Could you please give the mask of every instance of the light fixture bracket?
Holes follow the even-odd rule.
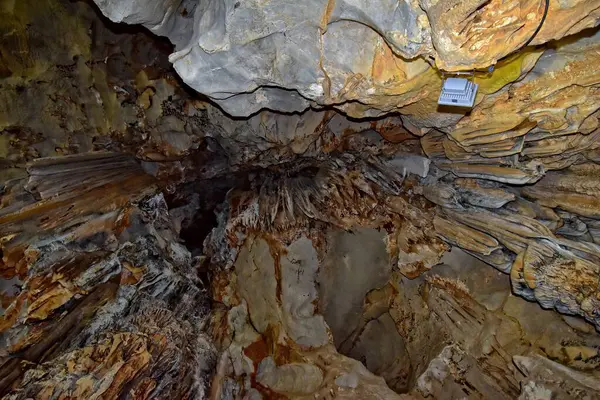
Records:
[[[469,79],[457,77],[451,77],[445,78],[444,76],[441,92],[437,102],[440,105],[472,108],[477,94],[478,85]],[[466,75],[469,73],[462,73],[462,75]]]

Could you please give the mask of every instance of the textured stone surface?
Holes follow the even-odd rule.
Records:
[[[177,51],[175,67],[228,110],[244,115],[265,106],[287,111],[316,106],[307,112],[290,114],[262,111],[249,118],[234,118],[179,82],[166,57],[173,47],[152,35],[102,19],[85,2],[26,1],[0,5],[0,25],[7,30],[0,44],[0,303],[1,307],[0,387],[8,398],[56,397],[257,399],[264,398],[476,398],[597,397],[600,242],[598,92],[598,32],[579,31],[596,23],[598,5],[594,1],[551,2],[548,18],[534,45],[499,61],[493,74],[475,76],[481,90],[471,113],[448,112],[435,106],[441,79],[431,65],[455,70],[488,65],[521,46],[536,25],[542,1],[333,2],[316,5],[258,2],[97,2],[102,11],[118,22],[146,25],[152,32],[169,37]],[[401,112],[385,118],[355,120],[322,105],[328,104],[359,117]],[[87,153],[91,150],[119,150],[115,153]]]
[[[464,180],[446,175],[443,185],[431,182],[423,191],[426,197],[442,207],[434,222],[435,228],[448,242],[459,246],[502,271],[510,273],[513,291],[527,299],[537,301],[545,308],[553,308],[563,313],[583,316],[599,329],[600,323],[598,312],[598,263],[600,251],[592,222],[590,230],[585,222],[592,221],[599,215],[595,207],[595,199],[597,195],[597,165],[593,163],[584,163],[548,173],[534,186],[514,187],[507,185],[496,185],[496,189],[478,188],[478,204],[463,196]],[[474,180],[469,185],[476,187],[481,184]],[[506,202],[508,193],[515,199]]]
[[[92,153],[85,155],[38,160],[29,167],[29,179],[14,182],[0,197],[3,207],[0,211],[1,274],[5,278],[17,278],[18,290],[4,299],[6,308],[0,320],[3,347],[0,371],[0,391],[11,399],[41,398],[52,395],[80,398],[157,397],[203,397],[208,391],[207,386],[215,355],[213,346],[201,328],[207,315],[207,303],[201,284],[190,268],[192,261],[189,251],[177,243],[162,195],[154,195],[156,187],[152,178],[144,173],[136,162],[127,156]]]
[[[385,234],[372,229],[360,229],[352,233],[334,232],[326,239],[330,246],[319,275],[320,299],[322,311],[332,332],[335,343],[339,348],[347,340],[352,332],[353,326],[359,323],[361,315],[362,305],[364,297],[372,288],[384,285],[387,280],[392,268],[390,260],[385,251]],[[353,280],[348,280],[347,276],[353,276]],[[343,286],[345,290],[338,290]]]
[[[318,311],[317,303],[319,294],[315,272],[321,263],[314,245],[319,239],[315,237],[311,240],[301,237],[286,245],[280,237],[268,235],[264,238],[250,237],[246,238],[238,254],[235,268],[223,273],[226,278],[214,281],[213,295],[227,308],[213,315],[213,333],[221,347],[224,369],[218,369],[213,385],[213,393],[225,393],[227,379],[234,379],[241,393],[250,392],[252,388],[267,397],[277,394],[292,398],[325,394],[334,391],[344,398],[353,398],[364,396],[371,398],[401,398],[387,387],[384,380],[374,375],[358,362],[336,352],[328,325]],[[379,249],[385,256],[385,246]],[[255,376],[255,381],[243,378]]]
[[[424,182],[431,186],[419,187],[417,177],[410,174],[398,188],[399,192],[380,190],[392,176],[379,175],[383,181],[371,181],[367,187],[359,183],[366,176],[358,157],[337,166],[351,172],[333,186],[320,187],[322,199],[333,206],[312,205],[322,213],[309,212],[305,201],[292,193],[288,199],[277,197],[286,208],[272,209],[261,204],[276,204],[269,198],[296,186],[284,174],[262,184],[281,188],[273,193],[260,186],[228,198],[227,246],[241,247],[234,270],[215,258],[216,265],[227,278],[219,280],[214,292],[232,307],[225,315],[235,311],[238,303],[249,305],[248,316],[270,314],[253,325],[262,337],[253,341],[237,342],[222,341],[228,358],[242,345],[248,368],[245,373],[265,377],[265,370],[274,371],[268,386],[289,397],[299,396],[297,388],[312,388],[311,397],[330,389],[337,394],[347,391],[356,397],[367,379],[345,374],[336,377],[332,387],[326,377],[339,368],[345,357],[335,352],[334,361],[325,364],[317,363],[314,355],[332,351],[329,343],[335,344],[338,352],[361,361],[370,371],[383,377],[390,388],[413,397],[454,398],[464,393],[471,398],[513,398],[525,396],[545,385],[543,379],[526,374],[513,364],[513,358],[536,352],[561,362],[570,374],[579,369],[582,379],[594,379],[599,338],[592,327],[580,321],[567,323],[553,311],[546,311],[511,294],[507,289],[510,280],[515,284],[514,270],[519,257],[511,253],[532,245],[538,237],[552,237],[551,229],[527,216],[509,212],[509,206],[521,197],[508,185],[447,176],[435,170]],[[317,261],[319,275],[314,287],[303,285],[314,267],[301,269],[307,276],[294,278],[295,295],[317,300],[317,307],[302,315],[312,317],[322,313],[332,338],[308,348],[291,335],[295,326],[279,315],[300,318],[287,310],[285,296],[277,297],[278,287],[285,288],[291,283],[281,271],[286,259],[305,245],[303,256]],[[532,297],[517,287],[515,292],[548,307],[547,300],[559,311],[570,313],[582,308],[573,294],[579,292],[595,293],[586,276],[565,278],[569,269],[557,268],[562,274],[555,273],[538,284],[543,295]],[[336,213],[336,196],[328,197],[327,191],[342,193],[352,187],[361,187],[379,205],[377,213],[365,220],[365,212],[350,212],[342,218]],[[411,245],[415,256],[424,257],[423,245],[438,249],[437,261],[443,264],[409,273],[399,261],[403,240],[414,239]],[[445,249],[435,235],[447,236],[455,233],[454,241],[490,264],[500,252],[507,260],[497,272],[467,253],[456,249],[442,258]],[[271,289],[247,290],[261,287],[259,282],[251,282],[238,268],[240,261],[251,274],[262,272]],[[268,391],[245,380],[239,370],[230,370],[242,392],[256,389],[268,397]],[[297,372],[311,364],[320,366],[325,377],[318,386],[317,374]],[[417,194],[423,192],[441,205],[438,210]],[[420,236],[406,234],[405,226],[422,227]],[[215,335],[226,338],[240,328],[229,327]],[[434,195],[437,189],[453,190],[457,197]],[[254,237],[257,227],[267,236],[259,241]],[[303,175],[305,188],[317,176]],[[591,246],[578,242],[577,254]],[[212,325],[220,328],[222,315]],[[581,393],[595,393],[591,386]],[[386,227],[378,232],[371,227]],[[463,223],[465,230],[455,232]],[[330,177],[338,176],[332,168]],[[545,262],[546,273],[551,265]]]
[[[483,0],[454,1],[380,0],[368,2],[355,0],[335,1],[316,0],[293,3],[224,0],[207,2],[197,6],[185,1],[130,0],[124,1],[97,0],[101,10],[114,21],[142,24],[158,34],[168,36],[177,47],[170,59],[182,79],[197,91],[208,96],[232,115],[247,116],[265,108],[288,112],[305,110],[311,105],[334,105],[355,116],[373,116],[417,103],[430,103],[427,98],[437,94],[440,82],[435,69],[450,71],[486,68],[521,48],[535,32],[542,18],[545,3],[536,0],[520,1]],[[595,26],[600,15],[600,4],[593,0],[551,1],[546,22],[532,43],[543,44]],[[510,78],[498,71],[503,86],[519,77],[512,71]],[[501,89],[495,78],[495,90]]]
[[[333,391],[335,396],[357,398],[369,387],[372,398],[396,398],[390,393],[381,392],[386,385],[368,386],[372,376],[345,366],[351,360],[336,352],[329,343],[315,343],[309,348],[293,338],[293,327],[283,317],[270,317],[245,328],[238,325],[254,315],[262,315],[265,306],[279,315],[288,314],[285,296],[278,300],[276,287],[286,288],[291,282],[277,269],[302,242],[314,250],[304,250],[305,255],[317,252],[321,273],[316,295],[321,305],[304,315],[317,315],[321,309],[339,352],[361,361],[372,372],[382,376],[389,387],[412,398],[429,395],[435,398],[455,398],[461,394],[474,398],[513,398],[530,395],[536,384],[552,391],[564,390],[548,386],[549,379],[514,367],[512,357],[527,357],[530,352],[537,352],[561,361],[566,374],[572,374],[578,382],[593,382],[579,393],[595,394],[593,387],[599,336],[584,325],[574,328],[552,311],[546,311],[511,294],[507,291],[508,277],[458,249],[442,259],[445,263],[411,280],[401,274],[401,269],[395,269],[386,246],[374,246],[385,234],[357,227],[355,235],[335,228],[328,235],[312,228],[306,231],[312,239],[286,239],[294,236],[304,228],[291,227],[291,231],[277,230],[266,235],[269,240],[245,239],[238,257],[248,271],[265,268],[263,281],[271,282],[269,299],[265,299],[264,290],[245,277],[238,268],[223,272],[227,278],[218,280],[214,292],[226,307],[213,323],[216,336],[220,338],[226,357],[235,360],[241,345],[244,369],[230,369],[222,374],[235,377],[240,392],[257,390],[267,397],[272,395],[269,390],[293,398]],[[308,287],[302,290],[304,278],[298,274],[296,296],[312,298],[315,289]],[[248,312],[240,316],[234,304],[249,305]],[[262,386],[257,386],[243,377],[249,374],[257,377]],[[260,329],[252,336],[240,333],[246,330]],[[230,325],[224,328],[221,321],[226,315]],[[365,272],[378,279],[365,280]],[[346,239],[346,247],[340,245],[340,238]],[[258,262],[265,255],[269,261]],[[257,290],[238,289],[247,286]],[[581,383],[571,383],[581,389]],[[367,240],[369,232],[374,238]]]
[[[600,380],[586,375],[580,374],[552,361],[538,355],[530,356],[515,356],[514,361],[517,366],[527,377],[523,384],[524,389],[519,399],[531,399],[543,397],[550,398],[558,397],[568,399],[575,399],[584,396],[593,396],[593,392],[597,395],[600,390]]]

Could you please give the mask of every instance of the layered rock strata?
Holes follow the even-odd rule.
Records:
[[[532,51],[524,45],[547,45],[545,52],[552,53],[553,42],[596,26],[600,17],[600,2],[593,0],[561,1],[553,0],[503,1],[499,0],[439,1],[308,1],[282,4],[278,2],[220,0],[197,4],[192,1],[129,1],[97,0],[96,4],[112,21],[143,25],[157,34],[168,37],[177,49],[169,58],[178,73],[186,83],[218,104],[230,114],[237,116],[249,116],[262,109],[290,112],[306,110],[310,106],[334,106],[356,117],[375,116],[394,110],[428,119],[428,113],[435,111],[435,102],[441,82],[440,71],[480,71],[495,65],[501,68],[492,75],[493,86],[508,84],[518,79],[521,62],[511,57],[518,51],[521,59]],[[490,91],[488,86],[476,102],[484,101],[500,88]],[[545,23],[537,30],[546,13]],[[511,64],[510,73],[503,66]]]
[[[335,398],[458,398],[533,398],[542,395],[575,398],[583,394],[596,396],[598,340],[594,327],[576,319],[562,319],[554,312],[544,310],[508,293],[507,286],[514,277],[485,266],[467,253],[454,249],[449,254],[440,237],[450,243],[450,232],[460,224],[441,219],[446,208],[437,208],[418,194],[424,190],[415,174],[406,174],[407,161],[392,164],[380,158],[363,159],[347,156],[322,164],[318,170],[303,169],[268,179],[257,179],[255,189],[231,191],[219,225],[207,239],[204,246],[216,272],[212,293],[219,305],[214,311],[211,330],[223,355],[214,382],[215,398],[243,395],[253,398],[305,398],[331,395]],[[458,244],[468,249],[467,243],[504,249],[497,238],[481,231],[475,238],[466,225]],[[516,199],[496,188],[472,186],[473,190],[487,189],[501,199],[472,196],[497,208]],[[567,298],[573,279],[553,294],[554,299]],[[490,225],[502,233],[507,227],[494,220]],[[564,385],[556,386],[551,376],[564,376]],[[474,207],[463,214],[476,218]],[[386,380],[374,381],[373,372]],[[379,173],[372,172],[377,164]]]
[[[115,154],[93,153],[53,159],[40,159],[29,167],[29,178],[10,182],[3,187],[0,214],[1,271],[3,279],[2,315],[0,322],[3,344],[0,372],[0,391],[10,399],[71,397],[76,398],[155,398],[159,397],[202,398],[207,391],[208,380],[216,359],[214,348],[202,329],[208,310],[205,291],[195,273],[189,251],[178,242],[162,195],[157,195],[154,181],[131,157]]]
[[[106,22],[85,2],[8,2],[0,7],[0,23],[7,33],[0,44],[0,233],[2,292],[0,391],[8,398],[408,398],[598,398],[600,221],[598,131],[598,2],[592,1],[550,2],[547,20],[529,48],[521,48],[539,24],[544,2],[466,1],[301,4],[173,1],[95,2],[112,20],[144,25],[175,44],[174,68],[186,82],[225,109],[209,103],[179,82],[166,57],[174,49],[148,34]],[[474,75],[480,91],[471,112],[437,108],[441,70],[469,70],[494,64],[494,73]],[[198,210],[210,211],[226,192],[228,197],[217,209],[217,224],[201,247],[206,218]],[[260,109],[294,111],[315,108],[302,113],[284,114]],[[352,117],[394,116],[354,121],[334,108]]]

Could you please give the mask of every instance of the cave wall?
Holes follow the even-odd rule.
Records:
[[[125,393],[134,398],[203,398],[208,391],[208,383],[217,352],[202,330],[209,308],[206,292],[196,273],[191,253],[179,243],[162,194],[157,194],[156,182],[129,156],[112,153],[89,153],[62,157],[38,159],[28,167],[29,179],[12,180],[3,190],[0,217],[0,231],[2,235],[2,278],[17,290],[3,291],[0,329],[2,333],[2,365],[0,369],[0,391],[4,398],[18,399],[37,398],[118,398]]]
[[[305,398],[545,398],[598,397],[600,224],[598,134],[598,3],[593,1],[551,2],[547,21],[530,47],[520,49],[537,23],[542,3],[523,1],[435,2],[291,4],[172,1],[154,2],[83,2],[44,0],[0,4],[3,34],[0,46],[0,235],[2,290],[0,391],[8,398]],[[442,78],[433,66],[449,70],[482,67],[496,63],[494,74],[477,74],[480,91],[473,111],[458,114],[435,106]],[[194,228],[200,208],[211,213],[217,203],[217,226]],[[162,39],[139,27],[109,22],[99,11],[115,21],[143,25]]]
[[[168,37],[177,47],[170,59],[178,73],[189,86],[209,97],[234,116],[249,116],[264,108],[287,112],[302,111],[310,107],[333,106],[355,117],[377,116],[394,111],[412,115],[426,125],[434,111],[441,79],[440,71],[466,71],[510,64],[491,79],[480,73],[487,95],[514,81],[532,63],[529,58],[522,69],[523,60],[513,54],[527,44],[553,46],[552,42],[596,26],[600,13],[600,4],[594,0],[558,1],[447,0],[439,1],[413,0],[391,1],[306,1],[282,4],[275,1],[210,1],[198,4],[192,1],[129,1],[97,0],[100,9],[113,21],[144,25],[153,32]],[[533,38],[546,10],[547,16],[543,25]],[[441,113],[438,119],[452,119],[452,115]],[[478,104],[486,97],[482,94],[477,99]]]
[[[212,333],[221,349],[222,366],[215,379],[227,399],[239,392],[259,398],[330,396],[334,398],[475,398],[574,398],[598,395],[598,327],[581,319],[556,313],[577,314],[582,311],[576,303],[584,293],[596,293],[587,279],[595,279],[595,264],[587,261],[560,259],[574,253],[585,258],[584,249],[597,249],[593,243],[575,242],[550,233],[542,239],[530,231],[545,224],[501,206],[528,203],[507,190],[442,173],[442,179],[401,173],[414,166],[415,158],[406,158],[392,162],[345,155],[338,159],[329,158],[317,171],[305,170],[292,177],[282,174],[271,180],[258,180],[255,189],[231,191],[219,225],[205,241],[205,250],[219,272],[212,284],[217,306],[213,314]],[[537,263],[535,289],[547,296],[536,298],[545,309],[522,298],[534,300],[519,287],[523,265],[517,256],[510,272],[494,262],[512,257],[511,240],[534,249],[544,245],[560,253],[546,255],[554,261]],[[424,197],[454,201],[453,205],[436,206]],[[385,379],[376,384],[363,368]],[[557,274],[553,263],[571,266],[576,272],[564,267]],[[572,305],[578,312],[566,311],[563,305]],[[568,244],[579,247],[575,250],[561,249]]]

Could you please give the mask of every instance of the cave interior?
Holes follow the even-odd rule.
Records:
[[[279,399],[600,399],[600,31],[600,0],[300,0],[1,0],[0,5],[0,393],[1,399],[183,399],[242,400]],[[465,79],[476,88],[472,108],[438,104],[447,78]]]

